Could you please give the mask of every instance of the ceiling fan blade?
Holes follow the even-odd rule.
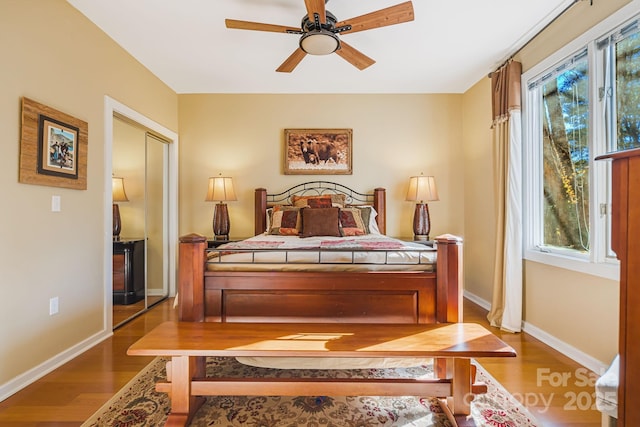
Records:
[[[300,28],[272,24],[258,23],[254,22],[237,20],[229,19],[225,19],[226,28],[247,30],[264,31],[273,32],[288,33],[292,32],[297,33],[301,33]]]
[[[406,2],[370,13],[339,22],[335,24],[336,28],[348,25],[352,26],[350,30],[341,31],[341,34],[351,33],[407,22],[414,20],[414,13],[411,1]]]
[[[307,54],[301,48],[297,48],[276,70],[278,72],[288,72],[288,73],[292,72],[295,68]]]
[[[325,24],[326,22],[326,17],[325,0],[305,0],[305,4],[307,9],[308,17],[313,21],[314,17],[314,13],[317,13],[319,16],[320,23]]]
[[[374,64],[375,61],[341,40],[341,47],[335,52],[344,59],[359,69],[362,70]]]

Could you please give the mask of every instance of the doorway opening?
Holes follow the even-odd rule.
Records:
[[[177,224],[177,134],[110,98],[105,96],[105,172],[105,214],[111,209],[113,216],[105,215],[105,324],[107,328],[117,328],[167,297],[175,295]],[[116,205],[119,219],[118,235],[114,229]],[[119,194],[112,183],[117,181],[126,195]]]

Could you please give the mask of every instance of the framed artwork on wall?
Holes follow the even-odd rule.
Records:
[[[352,174],[352,129],[284,129],[284,174],[325,175]]]
[[[43,174],[68,178],[77,179],[78,175],[78,164],[76,156],[78,152],[78,140],[79,130],[78,128],[41,114],[39,115],[38,136],[38,173]]]
[[[51,186],[85,190],[86,186],[88,135],[88,124],[74,117],[27,98],[22,98],[22,121],[20,153],[19,182],[30,184]]]

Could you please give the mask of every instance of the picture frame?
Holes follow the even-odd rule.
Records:
[[[352,174],[352,129],[284,129],[284,175],[327,175]]]
[[[88,123],[72,116],[25,97],[22,102],[19,182],[29,184],[59,187],[82,190],[87,190],[87,178]]]
[[[78,150],[78,140],[79,130],[78,128],[41,114],[39,115],[38,138],[38,173],[55,176],[59,176],[77,180],[78,174],[78,163],[76,157]]]

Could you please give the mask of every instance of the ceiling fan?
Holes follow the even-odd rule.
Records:
[[[375,61],[341,40],[337,35],[352,33],[411,21],[415,18],[411,1],[406,2],[343,21],[338,21],[336,17],[325,8],[326,0],[304,0],[308,15],[303,16],[300,28],[279,25],[228,19],[224,20],[227,28],[249,30],[287,33],[301,35],[298,48],[277,68],[277,72],[292,72],[299,63],[307,54],[320,55],[335,53],[362,71],[376,62]]]

